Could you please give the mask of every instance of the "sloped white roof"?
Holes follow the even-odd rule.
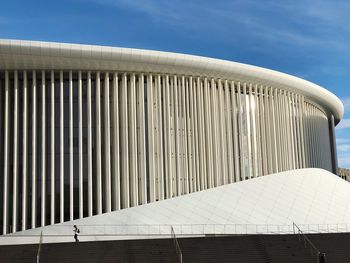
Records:
[[[122,238],[131,233],[136,234],[136,238],[140,233],[151,234],[169,233],[172,225],[178,234],[219,234],[262,233],[284,232],[291,233],[293,221],[306,232],[339,231],[350,231],[350,183],[327,171],[320,169],[300,169],[256,178],[170,199],[149,204],[64,223],[16,233],[8,236],[39,235],[42,230],[45,235],[53,235],[52,242],[65,241],[72,241],[72,225],[77,225],[81,230],[81,234],[86,234],[91,236],[82,236],[83,240],[97,240],[109,238],[115,239]],[[102,237],[106,234],[115,234],[118,236]],[[68,235],[57,240],[57,235]],[[0,238],[0,244],[4,242],[4,238]]]

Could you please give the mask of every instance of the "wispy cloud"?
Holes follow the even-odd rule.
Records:
[[[338,144],[337,146],[337,150],[340,152],[350,152],[350,144]]]
[[[338,160],[338,166],[341,167],[350,167],[350,156],[345,156],[347,157],[339,157]]]
[[[344,106],[344,110],[347,112],[350,112],[350,97],[345,97],[347,98],[341,98],[341,100]]]
[[[337,130],[345,129],[350,128],[350,119],[342,119],[338,125],[336,127]]]
[[[146,0],[89,0],[96,3],[111,6],[117,8],[124,8],[144,14],[155,21],[169,25],[179,30],[191,30],[214,37],[219,33],[221,37],[225,36],[232,41],[237,41],[237,37],[245,37],[268,41],[275,45],[281,44],[323,48],[327,49],[331,48],[342,51],[349,50],[348,41],[338,41],[347,38],[350,30],[348,26],[348,15],[350,11],[350,2],[338,0],[318,1],[314,0],[302,1],[274,1],[270,0],[264,1],[240,0],[230,1],[226,0],[220,1],[184,1],[178,0],[168,1]]]

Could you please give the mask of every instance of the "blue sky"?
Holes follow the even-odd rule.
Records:
[[[332,91],[343,101],[345,108],[344,120],[336,127],[339,165],[350,168],[350,93],[347,88],[350,76],[350,29],[349,25],[350,1],[346,0],[232,0],[189,0],[185,1],[175,0],[97,0],[23,1],[2,1],[0,12],[0,38],[9,38],[107,45],[162,50],[208,56],[261,66],[291,74],[314,82]]]

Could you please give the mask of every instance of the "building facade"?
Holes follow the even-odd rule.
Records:
[[[2,234],[44,226],[141,205],[253,178],[284,171],[305,168],[320,168],[333,172],[337,170],[334,127],[343,116],[343,106],[337,97],[317,85],[282,73],[242,64],[207,58],[163,52],[118,48],[10,40],[1,40],[0,45],[0,145],[1,192],[0,206]]]

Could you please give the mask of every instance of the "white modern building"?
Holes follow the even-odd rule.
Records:
[[[272,187],[265,187],[270,190],[265,203],[274,206],[268,200],[282,196],[273,194],[283,188],[287,194],[310,179],[307,186],[324,191],[333,183],[342,189],[342,197],[350,195],[350,187],[334,175],[337,165],[334,127],[343,117],[343,105],[337,97],[320,86],[293,76],[254,66],[210,58],[156,51],[122,48],[0,39],[0,192],[0,219],[2,233],[33,233],[37,228],[55,232],[59,226],[78,224],[163,224],[243,224],[290,224],[296,216],[310,210],[293,210],[295,214],[285,211],[281,216],[290,220],[268,221],[268,217],[259,215],[252,221],[234,205],[242,192],[253,199],[246,201],[255,203],[260,197],[247,189],[258,189],[266,182],[282,179]],[[204,204],[222,196],[232,204],[217,210],[216,219],[204,217],[205,212],[183,218],[191,212],[183,207],[199,198]],[[321,213],[319,223],[312,214],[309,219],[300,220],[299,224],[313,224],[350,223],[349,216],[324,218],[320,207],[315,207],[316,214]],[[212,211],[221,204],[215,202],[205,206]],[[136,211],[147,214],[148,207],[155,214],[142,217]],[[317,185],[318,178],[326,178],[323,186]],[[302,189],[299,194],[307,196],[309,191]],[[322,205],[315,198],[309,204]],[[233,210],[241,216],[232,218]]]

